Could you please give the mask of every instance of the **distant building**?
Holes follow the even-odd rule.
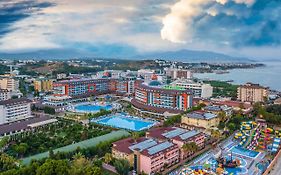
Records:
[[[281,105],[281,97],[279,98],[277,98],[274,102],[274,104],[279,105]]]
[[[6,77],[1,77],[0,80],[0,89],[6,89],[10,91],[17,92],[19,91],[19,80],[18,80],[11,76],[4,76]]]
[[[57,74],[57,80],[59,80],[66,79],[67,78],[67,74],[63,73],[59,73],[61,74]]]
[[[181,122],[184,127],[184,125],[187,126],[189,128],[197,128],[208,129],[216,127],[219,125],[220,120],[217,114],[215,114],[208,112],[200,111],[196,111],[194,112],[188,113],[182,116]]]
[[[3,124],[12,122],[29,118],[29,117],[33,117],[31,115],[31,100],[29,100],[25,98],[20,98],[16,99],[12,99],[1,101],[0,102],[0,124]]]
[[[155,70],[147,69],[140,69],[139,71],[138,69],[137,76],[145,80],[151,80],[152,76],[156,73]]]
[[[237,96],[238,100],[242,101],[243,102],[251,102],[253,103],[258,102],[262,102],[266,100],[264,99],[268,99],[268,97],[269,89],[265,87],[260,86],[259,84],[247,83],[244,85],[242,85],[238,87],[237,92]]]
[[[166,68],[165,71],[167,76],[171,77],[173,79],[182,79],[180,78],[187,79],[191,79],[193,76],[191,71],[186,69],[169,68],[168,68]]]
[[[12,96],[11,91],[10,91],[6,89],[0,89],[0,101],[11,99]]]
[[[232,112],[232,108],[228,106],[224,105],[209,105],[203,108],[204,110],[205,111],[210,112],[215,114],[219,114],[221,112],[225,113],[226,116],[231,116]]]
[[[35,80],[34,81],[34,89],[39,92],[47,92],[52,91],[53,87],[53,80],[45,78],[39,78]]]
[[[207,98],[208,98],[212,97],[213,93],[213,88],[210,84],[206,84],[202,82],[195,82],[191,80],[187,79],[180,79],[171,83],[171,86],[178,87],[190,90],[193,92],[194,97]]]

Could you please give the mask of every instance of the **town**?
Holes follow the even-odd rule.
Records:
[[[138,174],[199,175],[203,174],[234,175],[266,175],[275,171],[277,160],[281,153],[280,149],[281,139],[281,92],[251,82],[239,85],[233,84],[229,81],[223,81],[200,79],[193,77],[194,72],[209,72],[226,73],[228,69],[243,68],[252,68],[262,66],[261,64],[228,64],[182,63],[177,61],[151,60],[134,61],[98,59],[89,61],[76,59],[63,61],[45,60],[1,60],[0,74],[0,156],[0,175],[45,174],[54,174],[63,175],[72,174],[91,175]]]

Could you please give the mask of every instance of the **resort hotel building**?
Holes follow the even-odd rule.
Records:
[[[29,100],[25,98],[19,98],[17,99],[12,99],[1,101],[0,102],[0,124],[2,124],[14,122],[20,120],[26,119],[30,117],[32,117],[31,114],[31,100]]]
[[[195,112],[188,113],[182,116],[181,120],[181,124],[182,126],[190,129],[194,129],[194,128],[203,130],[217,127],[219,125],[220,119],[217,114],[209,112],[203,111],[193,111]]]
[[[247,83],[244,85],[242,85],[238,87],[237,92],[237,99],[243,102],[254,102],[252,103],[258,102],[262,102],[268,99],[268,95],[269,91],[268,88],[260,86],[259,84]]]
[[[192,92],[189,90],[169,88],[164,87],[166,86],[161,85],[161,83],[156,81],[152,81],[149,83],[141,83],[136,86],[135,91],[135,95],[134,99],[131,100],[132,104],[135,109],[142,113],[146,113],[154,115],[165,116],[164,113],[169,113],[176,114],[181,113],[192,107]]]
[[[158,128],[150,130],[146,133],[146,137],[139,138],[135,140],[131,138],[127,138],[113,143],[112,152],[113,157],[119,159],[124,159],[128,160],[138,174],[142,173],[151,174],[163,171],[165,168],[170,167],[183,160],[187,158],[194,153],[190,152],[186,152],[182,150],[182,146],[186,143],[194,142],[200,150],[204,147],[205,141],[205,135],[202,133],[194,130],[190,131],[181,128],[173,127],[169,127],[167,128]]]
[[[193,80],[187,79],[178,79],[171,83],[170,85],[174,87],[177,87],[185,89],[190,90],[193,92],[194,97],[201,98],[208,98],[212,97],[213,93],[213,88],[210,84],[206,84],[202,82],[194,82]]]
[[[171,79],[191,79],[193,76],[191,71],[186,69],[169,68],[168,68],[163,69],[165,70],[167,76],[171,77]]]

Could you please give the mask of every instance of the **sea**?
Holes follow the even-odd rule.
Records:
[[[222,74],[210,73],[194,73],[194,78],[205,79],[227,81],[231,81],[231,83],[236,84],[243,84],[248,82],[257,83],[264,86],[268,87],[272,90],[276,90],[281,92],[281,61],[279,62],[260,62],[266,65],[262,67],[253,68],[249,69],[235,69],[229,70],[229,73]]]

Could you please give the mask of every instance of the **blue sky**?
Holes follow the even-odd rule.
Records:
[[[67,51],[70,56],[71,52],[83,55],[107,56],[107,57],[139,55],[152,52],[171,51],[182,49],[214,51],[229,54],[233,56],[246,56],[252,58],[262,59],[281,58],[281,0],[275,0],[78,0],[0,0],[0,53],[19,53],[54,50]]]

